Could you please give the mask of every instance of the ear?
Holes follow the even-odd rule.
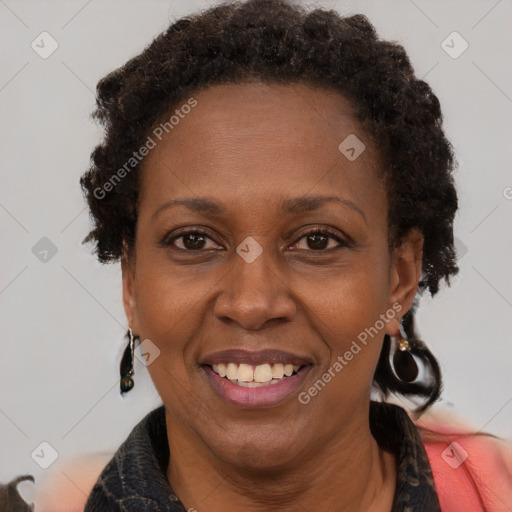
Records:
[[[393,304],[399,303],[402,307],[399,312],[400,318],[407,313],[411,307],[418,288],[418,283],[421,278],[423,249],[424,238],[422,232],[416,228],[412,228],[403,238],[402,243],[394,249],[391,261],[389,298],[388,307],[391,308]],[[390,330],[394,325],[392,322],[387,324]],[[387,333],[393,336],[397,333],[390,332],[386,329]]]
[[[136,302],[135,283],[135,261],[134,254],[124,250],[121,259],[123,293],[123,304],[129,327],[136,333],[138,332],[138,326]]]

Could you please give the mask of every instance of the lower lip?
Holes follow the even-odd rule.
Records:
[[[235,406],[243,408],[254,408],[271,407],[277,405],[296,393],[307,375],[311,369],[311,365],[305,365],[295,374],[289,377],[283,378],[281,382],[264,386],[256,387],[244,387],[231,383],[228,379],[221,377],[208,365],[204,365],[203,368],[208,379],[214,390],[222,397]]]

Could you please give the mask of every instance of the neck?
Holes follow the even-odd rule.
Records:
[[[271,510],[282,512],[295,512],[299,509],[344,512],[359,510],[367,512],[390,512],[396,485],[396,461],[394,455],[379,448],[369,429],[368,414],[361,422],[354,421],[334,438],[322,441],[309,453],[298,455],[297,459],[283,467],[275,467],[269,470],[234,467],[221,461],[191,431],[185,432],[167,415],[167,425],[170,453],[167,477],[174,491],[188,510],[219,512],[227,510],[243,510],[247,512],[261,512]]]

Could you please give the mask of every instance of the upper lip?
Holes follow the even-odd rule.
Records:
[[[210,354],[201,359],[200,364],[212,365],[222,363],[252,364],[257,365],[268,363],[271,364],[289,364],[301,366],[312,363],[309,357],[302,356],[288,352],[272,349],[267,349],[256,351],[250,351],[242,349],[227,349]]]

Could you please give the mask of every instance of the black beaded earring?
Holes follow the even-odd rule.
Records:
[[[393,364],[394,370],[398,378],[403,381],[409,383],[414,381],[418,376],[419,370],[416,362],[411,352],[411,347],[401,322],[399,320],[400,327],[401,339],[395,339],[395,350],[393,356]]]
[[[133,376],[134,374],[133,363],[134,365],[134,341],[135,339],[131,328],[129,328],[126,335],[129,339],[129,342],[123,354],[120,365],[120,387],[121,395],[126,392],[130,391],[134,386]]]

